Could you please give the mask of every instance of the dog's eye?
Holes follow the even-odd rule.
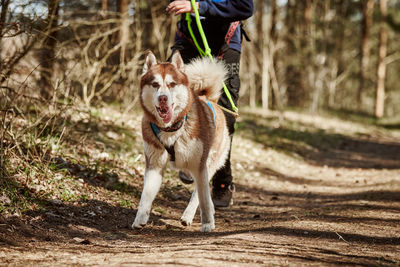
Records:
[[[177,84],[174,82],[172,82],[168,84],[168,87],[171,88],[175,87]]]
[[[154,82],[151,84],[153,86],[151,87],[158,88],[160,87],[159,84],[160,83]]]

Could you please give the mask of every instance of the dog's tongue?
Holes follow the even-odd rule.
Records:
[[[160,115],[164,123],[167,123],[171,121],[172,117],[172,108],[169,106],[163,106],[160,108],[161,112]]]

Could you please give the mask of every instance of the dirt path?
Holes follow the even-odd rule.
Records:
[[[305,116],[295,117],[294,113],[287,113],[282,124],[282,119],[275,116],[261,118],[244,116],[240,122],[233,149],[233,164],[237,188],[234,205],[228,209],[216,210],[216,231],[210,234],[199,233],[200,225],[198,215],[195,224],[186,228],[180,225],[178,220],[190,196],[190,186],[182,186],[176,179],[167,179],[157,199],[150,219],[151,224],[142,230],[133,231],[129,227],[133,220],[137,202],[130,207],[105,200],[107,196],[111,199],[118,191],[99,189],[89,201],[67,202],[46,199],[46,210],[27,212],[20,216],[9,216],[0,219],[0,266],[59,265],[99,265],[132,266],[141,265],[230,266],[313,265],[400,266],[400,140],[395,136],[357,126],[346,128],[345,121],[330,120],[321,131],[320,123]],[[294,134],[288,124],[296,121],[293,127],[299,130]],[[127,189],[130,194],[137,193],[133,187]]]

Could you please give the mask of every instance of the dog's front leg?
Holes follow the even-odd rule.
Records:
[[[196,178],[196,186],[199,200],[201,215],[202,228],[202,232],[209,232],[215,229],[214,216],[214,206],[212,202],[210,193],[208,175],[207,167],[203,167],[199,172],[199,174]]]
[[[192,194],[190,201],[183,214],[181,218],[181,221],[182,225],[187,226],[191,224],[195,215],[197,208],[199,204],[198,194],[197,192],[197,188],[195,188]]]
[[[162,168],[157,168],[155,169],[146,169],[145,174],[144,181],[144,185],[137,213],[134,221],[132,227],[135,228],[140,228],[144,226],[148,221],[152,204],[160,188],[162,179],[162,174],[161,176]]]

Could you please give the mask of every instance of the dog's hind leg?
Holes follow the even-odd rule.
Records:
[[[162,179],[162,168],[155,168],[153,169],[146,169],[144,180],[144,187],[142,192],[138,210],[134,221],[131,228],[140,228],[144,226],[147,222],[149,218],[151,209],[152,203],[160,188]]]
[[[199,201],[201,213],[202,232],[209,232],[215,229],[214,216],[214,206],[212,202],[210,193],[207,167],[203,167],[199,172],[199,173],[196,177],[196,186],[198,194]]]
[[[199,204],[199,200],[197,192],[197,189],[195,188],[192,194],[190,201],[183,214],[181,218],[181,221],[182,225],[187,226],[191,224],[195,215],[197,208]]]

